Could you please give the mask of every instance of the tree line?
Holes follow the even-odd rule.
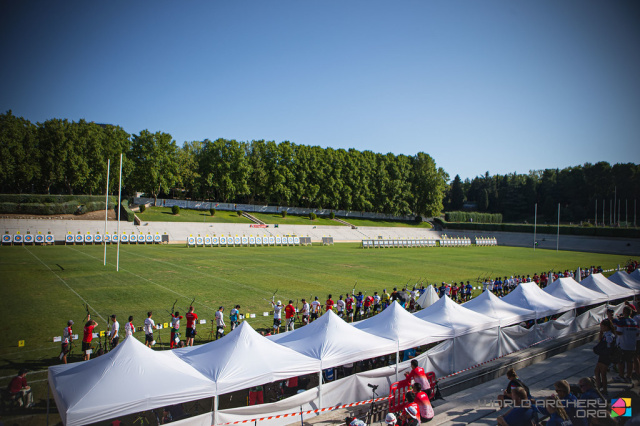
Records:
[[[110,194],[115,192],[118,184],[119,154],[123,152],[123,192],[130,195],[138,191],[154,198],[163,196],[237,203],[270,204],[354,211],[378,212],[395,215],[413,214],[431,216],[440,214],[448,187],[449,176],[429,155],[421,152],[413,156],[375,153],[370,151],[336,149],[260,140],[245,142],[222,139],[185,142],[180,148],[169,133],[144,131],[131,135],[118,126],[97,124],[83,120],[52,119],[34,124],[9,112],[0,115],[0,189],[1,193],[95,194],[104,193],[107,175],[107,158],[111,159],[109,178]]]
[[[561,207],[561,222],[595,221],[597,212],[598,225],[602,225],[603,207],[605,212],[605,223],[609,226],[610,218],[617,224],[618,208],[620,209],[620,221],[624,222],[628,213],[629,222],[633,222],[634,208],[634,201],[640,199],[640,166],[631,163],[610,165],[607,161],[560,169],[550,169],[531,171],[527,174],[486,175],[462,181],[459,175],[455,176],[449,187],[445,203],[447,210],[462,210],[466,206],[481,212],[502,213],[504,222],[534,222],[534,206],[537,202],[538,224],[542,221],[553,223],[557,221],[559,203]],[[612,217],[614,199],[620,202],[615,206],[616,218]]]

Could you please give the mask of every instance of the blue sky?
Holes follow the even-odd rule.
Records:
[[[10,110],[36,123],[53,117],[117,124],[132,134],[145,129],[169,132],[177,142],[222,138],[245,141],[260,139],[397,154],[429,153],[451,176],[473,177],[487,172],[501,174],[598,162],[640,162],[640,2],[633,0],[607,2],[599,0],[359,1],[109,1],[1,1],[0,6],[0,111]]]

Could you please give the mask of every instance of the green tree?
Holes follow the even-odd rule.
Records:
[[[39,152],[37,144],[37,127],[22,117],[15,117],[10,110],[4,114],[0,114],[0,187],[3,192],[16,192],[20,193],[30,188],[37,180],[40,173]]]
[[[154,203],[157,202],[158,195],[162,192],[166,192],[174,186],[177,180],[177,146],[170,134],[161,132],[152,133],[147,130],[142,130],[139,135],[134,135],[133,138],[131,152],[131,159],[134,165],[134,169],[131,178],[132,182],[136,188],[146,193],[154,198]]]
[[[451,210],[462,210],[464,203],[464,195],[462,182],[460,176],[456,175],[451,185]]]
[[[443,209],[443,201],[445,193],[447,187],[448,175],[442,168],[436,168],[436,164],[432,157],[425,153],[420,152],[412,158],[413,168],[412,191],[414,198],[414,205],[413,210],[418,215],[423,215],[429,217],[439,215]]]

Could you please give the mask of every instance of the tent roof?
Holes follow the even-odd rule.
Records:
[[[547,316],[567,311],[571,309],[575,306],[575,302],[569,302],[550,295],[541,290],[534,282],[520,284],[511,292],[502,298],[503,301],[516,306],[536,311],[538,318]]]
[[[636,269],[630,274],[629,275],[633,278],[639,281],[640,281],[640,269]]]
[[[418,312],[414,315],[419,318],[426,321],[444,326],[453,330],[455,337],[488,328],[496,327],[499,325],[499,321],[495,319],[468,309],[452,301],[448,296],[444,296],[432,305]]]
[[[328,368],[348,363],[396,352],[397,348],[396,342],[390,339],[379,337],[360,330],[348,324],[336,315],[333,311],[329,311],[308,325],[290,332],[275,336],[270,336],[270,339],[297,352],[322,361],[322,368]]]
[[[582,307],[599,303],[604,303],[607,301],[607,297],[601,293],[582,286],[572,278],[568,277],[562,277],[543,289],[544,292],[560,299],[576,303],[575,307]]]
[[[353,327],[374,335],[391,339],[399,343],[399,350],[401,350],[447,339],[453,337],[453,330],[440,325],[428,322],[420,319],[406,311],[400,304],[394,301],[390,306],[377,315],[353,325]]]
[[[606,294],[609,298],[609,300],[613,300],[633,296],[635,292],[629,288],[618,286],[620,285],[615,284],[606,278],[600,273],[590,275],[581,281],[580,284],[581,285],[595,291]]]
[[[429,285],[419,298],[417,300],[417,304],[424,309],[436,302],[436,301],[440,299],[433,285]]]
[[[178,357],[215,382],[217,394],[222,394],[295,376],[316,372],[320,370],[320,362],[271,341],[256,332],[247,321],[243,321],[240,326],[223,338],[206,344],[173,351]]]
[[[179,361],[172,352],[165,353],[152,350],[131,336],[126,339],[110,352],[104,355],[88,361],[49,367],[48,377],[57,407],[65,425],[70,426],[87,424],[109,419],[114,417],[213,396],[215,392],[215,385],[191,366]]]
[[[625,271],[618,271],[607,279],[617,285],[624,287],[629,288],[638,292],[640,291],[640,280],[636,279]]]
[[[464,307],[473,311],[487,316],[499,320],[501,326],[506,326],[510,325],[531,319],[535,319],[536,315],[535,311],[510,304],[499,298],[489,291],[485,291],[480,295],[462,305]]]

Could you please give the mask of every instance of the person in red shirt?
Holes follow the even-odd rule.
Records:
[[[193,306],[189,306],[188,312],[185,316],[187,321],[186,326],[186,346],[193,346],[194,339],[196,334],[196,321],[198,318],[197,314],[195,314]]]
[[[14,377],[10,383],[9,388],[10,395],[13,400],[17,400],[20,406],[24,406],[27,408],[33,407],[33,397],[31,391],[30,386],[27,385],[26,377],[27,371],[26,369],[21,369],[16,377]]]
[[[90,318],[90,315],[87,315],[87,321],[85,324],[83,331],[82,350],[84,354],[84,359],[85,361],[90,359],[90,353],[88,352],[91,348],[91,344],[93,337],[93,332],[94,328],[98,326],[97,322],[96,322]]]
[[[289,331],[289,329],[294,330],[295,324],[295,318],[296,310],[294,306],[293,305],[293,301],[291,300],[290,299],[288,304],[285,308],[285,317],[286,321],[285,326],[285,331]]]
[[[346,313],[347,317],[351,318],[351,321],[353,321],[353,304],[354,300],[352,296],[353,295],[347,295],[347,297],[345,301],[346,309]]]
[[[330,293],[328,296],[327,302],[326,300],[325,311],[327,312],[331,310],[333,310],[334,302],[332,299],[332,295]]]
[[[415,401],[417,404],[419,409],[420,417],[421,422],[426,422],[431,420],[434,416],[434,411],[429,399],[426,393],[422,391],[422,386],[418,383],[414,383],[412,387],[415,394]]]
[[[455,282],[454,282],[450,289],[451,297],[452,300],[457,302],[458,300],[458,288]]]
[[[373,303],[373,297],[371,296],[366,296],[364,299],[363,303],[364,311],[364,315],[365,317],[369,316],[371,307]]]
[[[420,419],[421,415],[419,405],[415,400],[416,396],[413,392],[410,391],[405,394],[405,401],[400,407],[400,411],[403,412],[411,407],[414,411],[413,412],[409,411],[415,419]]]
[[[414,383],[419,383],[423,391],[430,389],[430,385],[425,372],[423,368],[419,367],[418,362],[415,358],[411,362],[412,369],[410,373],[405,373],[406,380],[402,382],[405,382],[408,386],[413,378]]]

